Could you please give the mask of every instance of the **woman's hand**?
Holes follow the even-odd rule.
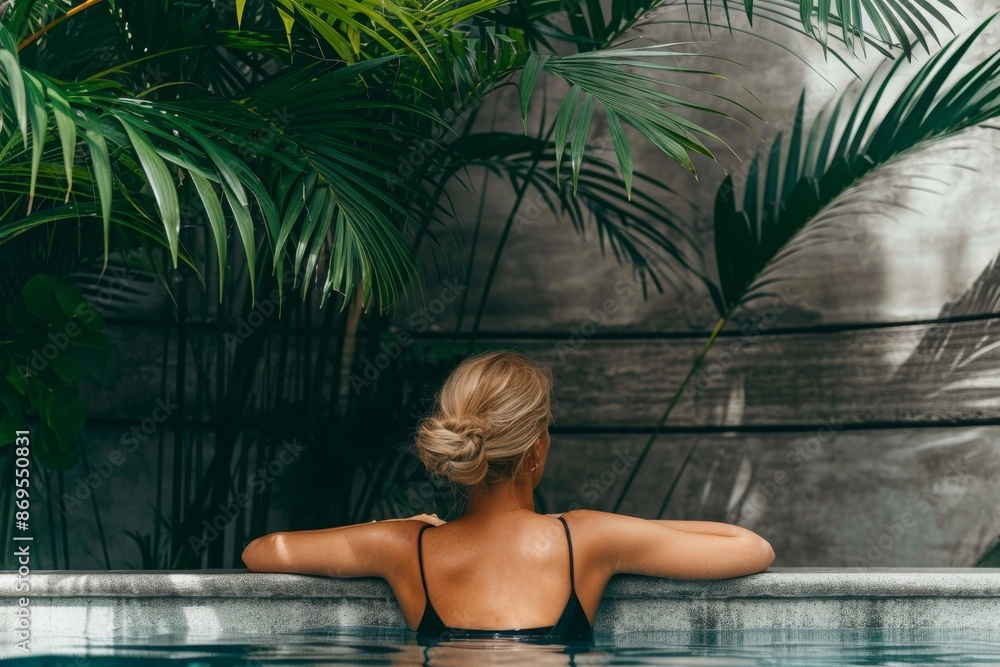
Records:
[[[398,518],[382,520],[378,523],[384,523],[390,521],[405,521],[416,520],[428,523],[434,526],[438,526],[446,523],[447,522],[439,518],[437,514],[420,514],[407,518]]]

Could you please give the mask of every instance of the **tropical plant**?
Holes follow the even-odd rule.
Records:
[[[35,452],[40,465],[51,468],[64,467],[72,461],[70,445],[82,433],[85,417],[85,403],[78,393],[76,383],[99,362],[101,353],[108,350],[102,317],[82,296],[76,286],[44,274],[35,274],[7,307],[6,322],[16,336],[3,344],[3,354],[0,358],[0,373],[8,381],[0,384],[0,400],[7,410],[0,424],[3,432],[13,433],[27,423],[23,398],[27,396],[46,418],[38,426]],[[28,375],[34,378],[34,382],[23,382]]]
[[[808,131],[803,116],[805,93],[800,98],[797,115],[785,149],[783,133],[779,133],[766,153],[753,156],[740,205],[731,174],[720,184],[716,198],[714,235],[719,282],[705,281],[720,317],[688,373],[662,415],[616,501],[615,508],[620,507],[636,475],[668,417],[727,322],[739,308],[770,293],[766,291],[778,281],[775,273],[805,249],[825,242],[842,240],[846,224],[864,211],[878,210],[880,215],[892,218],[892,210],[903,205],[883,195],[885,179],[891,179],[895,188],[923,190],[927,184],[905,171],[908,160],[941,140],[976,127],[998,128],[987,123],[1000,115],[1000,50],[973,65],[961,76],[956,75],[964,57],[995,18],[994,14],[965,36],[956,37],[920,67],[897,95],[890,94],[891,85],[903,78],[900,59],[868,80],[854,106],[845,105],[846,91],[817,116]],[[662,516],[694,452],[696,444],[689,449],[663,496],[658,515]]]
[[[605,7],[597,0],[438,0],[427,3],[362,0],[52,0],[21,0],[0,7],[0,293],[6,301],[25,291],[41,267],[57,279],[79,270],[101,271],[113,256],[139,252],[177,292],[178,355],[186,358],[186,275],[216,290],[223,306],[246,313],[277,289],[278,305],[228,356],[211,401],[215,450],[208,468],[186,467],[200,449],[185,453],[184,414],[176,420],[172,511],[157,507],[158,522],[172,533],[163,562],[172,565],[197,562],[183,539],[234,492],[233,465],[249,465],[240,441],[259,363],[282,313],[334,300],[323,319],[321,353],[335,358],[330,414],[322,413],[329,395],[313,390],[301,408],[313,433],[335,432],[348,449],[353,417],[365,411],[350,401],[346,379],[355,363],[359,329],[375,336],[387,326],[378,311],[418,294],[424,270],[416,259],[426,238],[435,265],[450,254],[447,187],[476,167],[510,181],[517,193],[495,249],[472,329],[478,330],[501,254],[527,193],[537,191],[554,214],[566,214],[579,233],[593,226],[618,258],[649,269],[649,254],[665,253],[676,261],[675,279],[697,268],[697,250],[679,214],[663,203],[672,190],[635,171],[626,125],[692,172],[695,154],[710,157],[725,141],[686,117],[686,110],[725,115],[744,106],[735,98],[684,93],[711,74],[712,58],[673,44],[638,49],[623,43],[637,23],[686,4],[671,0],[615,0]],[[906,55],[950,27],[941,9],[955,10],[948,0],[758,0],[743,7],[750,23],[766,21],[814,37],[844,62],[857,46]],[[524,126],[537,119],[537,130],[522,136],[483,130],[476,116],[490,94],[517,80]],[[29,407],[42,423],[53,424],[44,376],[29,372],[6,376],[0,424]],[[595,158],[587,144],[597,116],[607,120],[617,163]],[[536,91],[549,77],[563,81],[568,90],[555,115],[539,107]],[[10,351],[24,314],[14,309],[0,315],[0,337]],[[703,21],[688,14],[687,23],[747,32],[730,20],[731,6],[724,0],[725,21],[715,21],[706,2]],[[73,462],[68,428],[46,464],[63,469]],[[156,536],[134,536],[147,559],[160,558],[164,543]],[[367,464],[373,472],[394,456],[378,447]],[[209,564],[224,562],[220,540],[210,547]],[[231,296],[244,279],[250,288],[247,300]],[[319,388],[329,379],[318,373],[301,379]],[[275,399],[265,409],[279,411],[289,406]],[[476,221],[471,255],[484,220]],[[9,369],[26,368],[10,356]],[[69,293],[53,281],[53,294]]]
[[[423,5],[323,0],[140,3],[89,0],[71,8],[70,2],[20,2],[6,9],[3,24],[4,116],[17,122],[8,127],[4,166],[11,184],[0,243],[56,221],[101,219],[107,255],[113,222],[168,246],[174,266],[185,259],[179,234],[185,197],[215,238],[219,265],[225,266],[226,209],[242,239],[253,279],[258,272],[257,242],[266,240],[274,272],[291,259],[305,286],[320,268],[325,269],[322,291],[351,294],[361,284],[366,300],[386,304],[413,283],[413,262],[399,222],[412,215],[419,180],[397,189],[378,188],[429,128],[477,107],[484,97],[522,69],[521,108],[526,113],[535,82],[544,70],[572,85],[553,124],[557,166],[569,142],[575,180],[579,176],[595,102],[606,112],[627,191],[631,180],[631,156],[621,122],[632,126],[691,170],[690,153],[712,154],[699,137],[718,139],[674,110],[705,107],[659,90],[663,83],[648,74],[705,75],[708,71],[675,65],[686,54],[666,48],[629,49],[609,48],[645,15],[668,2],[614,2],[607,18],[599,7],[568,3],[444,2]],[[864,36],[865,15],[886,44],[893,45],[886,22],[905,49],[911,47],[891,8],[913,29],[915,17],[933,37],[933,25],[913,4],[868,1],[861,8],[800,0],[801,29],[826,41],[832,21],[846,43]],[[553,55],[537,48],[551,34],[580,46],[578,54]],[[919,3],[934,20],[949,25],[931,1]],[[556,15],[568,16],[573,31],[552,30]],[[772,19],[766,3],[757,17]],[[182,28],[177,34],[162,29],[171,24]],[[383,124],[392,119],[391,136]]]

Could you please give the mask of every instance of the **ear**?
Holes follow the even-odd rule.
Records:
[[[532,449],[535,462],[540,464],[543,458],[543,454],[548,436],[547,432],[542,432],[536,441]]]

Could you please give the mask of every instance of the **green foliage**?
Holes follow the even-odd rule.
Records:
[[[946,12],[961,13],[950,0],[743,0],[743,8],[751,26],[757,21],[769,22],[810,36],[827,48],[831,37],[839,39],[852,53],[858,44],[892,48],[899,45],[907,54],[918,44],[929,52],[928,40],[939,41],[934,26],[952,31]],[[691,12],[703,9],[705,20],[711,26],[710,13],[716,4],[710,0],[613,0],[609,4],[581,0],[520,0],[512,13],[518,24],[528,26],[532,38],[543,42],[550,38],[574,43],[582,50],[604,49],[622,37],[640,21],[644,22],[653,11],[684,5],[688,22],[698,22]],[[734,27],[730,0],[722,0],[721,5],[726,21],[718,27],[732,31]],[[569,30],[558,19],[563,17],[569,24]]]
[[[659,89],[668,84],[640,71],[668,72],[672,75],[717,76],[708,71],[668,64],[696,54],[659,48],[635,48],[592,51],[566,56],[545,57],[533,55],[528,72],[529,79],[520,89],[522,116],[525,115],[536,69],[540,67],[565,79],[572,87],[562,103],[554,121],[557,171],[561,163],[567,142],[569,143],[574,185],[578,179],[593,118],[595,102],[600,104],[616,137],[615,149],[624,178],[627,192],[631,193],[632,173],[631,152],[620,123],[624,122],[635,128],[668,156],[692,172],[696,171],[690,156],[693,152],[715,159],[711,152],[698,137],[703,136],[722,143],[720,138],[671,109],[690,109],[730,117],[724,112],[685,100]],[[750,110],[731,99],[721,97],[729,105]]]
[[[779,133],[765,157],[758,153],[750,165],[742,206],[738,208],[731,174],[721,184],[716,197],[715,236],[720,285],[713,293],[720,314],[728,313],[737,303],[757,298],[770,283],[769,276],[774,267],[794,257],[836,219],[855,213],[843,205],[845,192],[863,198],[867,190],[879,186],[870,176],[898,156],[926,147],[930,143],[1000,116],[1000,51],[974,66],[960,78],[952,76],[965,55],[994,18],[995,14],[966,36],[955,38],[921,67],[899,94],[889,100],[887,91],[899,76],[901,61],[896,61],[883,75],[872,78],[863,89],[860,101],[849,108],[841,97],[807,129],[803,122],[804,92],[800,99],[797,117],[785,150],[783,134]],[[891,109],[879,118],[877,108]]]
[[[995,568],[1000,567],[1000,542],[997,542],[987,553],[982,556],[975,566],[978,567],[982,567]]]
[[[566,153],[577,186],[596,114],[606,116],[627,195],[631,195],[634,168],[624,125],[629,125],[679,163],[694,172],[691,154],[713,155],[704,138],[725,145],[718,137],[683,117],[684,109],[728,115],[726,108],[740,105],[722,96],[711,108],[662,89],[663,84],[685,88],[657,77],[711,77],[710,70],[676,66],[670,61],[692,55],[665,49],[611,48],[641,17],[665,4],[648,0],[616,1],[606,10],[597,3],[529,3],[486,0],[421,3],[360,0],[262,0],[239,2],[100,0],[77,5],[24,0],[7,13],[0,28],[0,113],[13,121],[0,129],[0,184],[0,245],[38,226],[75,223],[89,230],[99,220],[106,257],[113,245],[140,236],[168,247],[175,267],[182,261],[198,266],[186,251],[182,229],[202,225],[214,240],[220,273],[229,268],[225,238],[239,236],[254,291],[259,271],[294,267],[303,291],[315,286],[326,295],[363,289],[363,302],[386,306],[412,290],[419,274],[405,230],[423,228],[428,207],[425,173],[416,172],[399,187],[387,187],[417,140],[435,125],[449,125],[521,70],[521,113],[525,115],[541,72],[563,78],[572,86],[554,122],[557,174]],[[885,6],[873,0],[860,12],[847,12],[851,5],[800,3],[814,35],[825,36],[828,23],[842,19],[843,37],[858,33],[863,15],[887,17]],[[564,13],[570,29],[562,32],[580,52],[557,56],[538,39]],[[932,0],[896,5],[901,17],[926,14],[943,22]],[[114,241],[112,229],[120,225],[126,235]],[[272,258],[262,266],[261,248]]]
[[[659,271],[647,271],[658,288],[660,277],[684,280],[686,273],[697,273],[697,246],[685,218],[691,205],[667,183],[643,174],[635,175],[641,187],[630,194],[617,187],[618,177],[614,163],[594,157],[577,169],[574,179],[560,178],[558,144],[544,139],[501,132],[476,132],[456,140],[450,147],[450,154],[457,156],[450,164],[481,167],[519,188],[529,184],[538,194],[537,199],[557,218],[565,218],[578,234],[586,238],[589,228],[595,229],[601,250],[610,249],[615,259],[639,268],[650,269],[649,257],[656,253],[664,253],[674,261],[676,272],[664,275]],[[528,233],[541,211],[537,209],[532,216],[526,211],[514,217],[514,228],[517,233]],[[680,212],[669,205],[671,201],[683,206]]]
[[[75,463],[71,445],[84,429],[85,403],[77,389],[77,382],[86,377],[103,358],[108,346],[102,318],[73,285],[44,274],[37,274],[25,285],[23,290],[7,305],[0,331],[0,371],[5,381],[0,384],[0,433],[12,440],[14,431],[27,428],[30,416],[38,419],[33,448],[40,464],[48,468],[66,469]]]
[[[134,0],[88,3],[82,12],[25,0],[0,26],[0,114],[14,121],[0,128],[0,211],[0,245],[40,226],[75,223],[90,231],[99,222],[106,254],[137,235],[167,247],[175,268],[183,261],[196,268],[185,246],[182,229],[202,225],[214,240],[220,274],[229,268],[225,239],[232,233],[241,238],[253,292],[261,269],[280,275],[290,264],[303,291],[315,285],[326,295],[363,289],[363,302],[387,306],[414,287],[418,272],[405,231],[428,206],[425,173],[415,172],[398,184],[394,178],[418,141],[437,125],[449,125],[522,68],[534,69],[543,57],[529,48],[522,29],[504,23],[499,0],[423,4],[318,0],[277,0],[216,7],[180,0],[149,5]],[[632,125],[668,155],[693,170],[689,153],[712,154],[698,137],[718,138],[666,107],[702,110],[706,107],[653,88],[651,73],[697,77],[707,72],[660,63],[688,55],[665,50],[615,49],[544,58],[544,70],[573,84],[570,100],[582,99],[580,114],[567,102],[557,122],[557,163],[568,140],[574,184],[579,178],[595,106],[614,123],[616,151],[628,194],[633,183],[630,150],[621,123]],[[522,102],[526,114],[532,86],[523,87]],[[261,247],[267,248],[271,266],[261,266]],[[115,240],[116,227],[127,233]]]

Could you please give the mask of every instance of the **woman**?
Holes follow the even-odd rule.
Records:
[[[652,521],[596,511],[577,510],[558,515],[540,515],[534,510],[533,491],[542,477],[549,448],[551,377],[549,370],[515,352],[499,351],[468,358],[449,376],[439,395],[435,414],[418,426],[417,453],[430,472],[466,489],[468,504],[463,516],[449,523],[428,515],[322,530],[276,533],[255,540],[246,547],[242,558],[251,571],[300,573],[342,577],[381,576],[391,585],[408,625],[423,635],[493,636],[499,634],[542,636],[563,640],[589,639],[595,614],[610,577],[625,573],[685,579],[718,579],[762,572],[773,562],[774,552],[766,541],[748,530],[721,523],[686,521]]]

